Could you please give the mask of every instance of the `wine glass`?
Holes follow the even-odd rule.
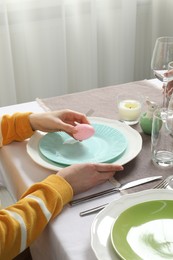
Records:
[[[169,100],[168,109],[173,110],[173,61],[171,61],[170,63],[169,61],[168,68],[168,73],[169,71],[168,78],[169,76],[169,81],[172,81],[168,84],[167,88],[167,92],[169,96]]]
[[[172,77],[167,77],[163,74],[168,71],[168,65],[172,60],[173,62],[173,37],[159,37],[161,38],[157,38],[155,44],[152,57],[151,64],[151,68],[156,78],[163,82],[164,89],[163,96],[163,107],[168,108],[169,98],[166,93],[166,89],[168,82],[172,80]]]
[[[173,70],[173,61],[169,62],[168,66],[168,70]],[[173,75],[172,73],[170,77],[172,77],[171,81],[172,79],[173,81]]]

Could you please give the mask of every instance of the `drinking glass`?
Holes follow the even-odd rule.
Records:
[[[169,110],[166,108],[159,108],[154,111],[152,126],[151,143],[152,159],[154,163],[155,164],[163,168],[172,167],[173,167],[173,110]]]
[[[169,98],[168,98],[166,93],[166,89],[168,82],[172,80],[172,77],[167,77],[163,74],[168,71],[168,65],[172,60],[173,62],[173,37],[161,37],[156,40],[152,56],[151,65],[151,69],[152,69],[155,76],[156,77],[161,81],[162,81],[164,86],[163,101],[163,107],[168,107]]]

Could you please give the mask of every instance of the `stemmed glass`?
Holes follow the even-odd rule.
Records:
[[[161,37],[156,40],[152,56],[151,65],[151,69],[152,69],[155,76],[156,77],[161,81],[163,82],[164,89],[163,96],[163,107],[167,108],[168,107],[169,99],[166,93],[166,88],[169,81],[173,80],[173,77],[167,77],[163,74],[168,71],[168,65],[172,60],[173,62],[173,37]]]
[[[173,61],[169,62],[168,66],[168,70],[173,70]],[[171,75],[171,80],[173,80],[173,72]]]

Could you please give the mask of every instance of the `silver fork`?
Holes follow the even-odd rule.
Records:
[[[93,110],[92,108],[88,110],[85,114],[86,116],[90,116],[95,112],[94,109]]]
[[[159,183],[155,186],[154,185],[153,189],[166,189],[169,184],[169,183],[173,177],[173,176],[169,177],[171,176],[167,177],[168,178],[164,179]]]

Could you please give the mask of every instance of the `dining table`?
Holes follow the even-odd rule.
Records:
[[[50,222],[42,233],[32,244],[30,248],[33,260],[90,260],[96,260],[97,258],[91,246],[91,227],[97,213],[81,217],[79,213],[90,208],[109,203],[119,199],[126,194],[130,194],[153,188],[160,180],[138,186],[130,189],[124,192],[118,192],[73,206],[67,204],[56,218]],[[156,79],[146,79],[142,80],[93,89],[85,91],[46,98],[37,97],[34,101],[17,104],[0,108],[0,114],[12,114],[16,112],[24,112],[29,111],[34,113],[64,109],[70,109],[78,111],[85,114],[92,109],[92,115],[88,116],[89,119],[120,124],[121,126],[125,123],[120,122],[118,117],[117,100],[117,94],[129,92],[134,93],[139,92],[143,98],[142,113],[146,112],[147,108],[146,100],[147,98],[161,105],[162,99],[162,87],[160,82]],[[10,193],[14,201],[18,200],[25,190],[35,183],[41,181],[48,176],[57,172],[56,164],[43,163],[31,154],[32,146],[37,145],[32,137],[22,142],[14,142],[8,145],[4,146],[0,149],[0,183],[5,186]],[[139,124],[129,126],[141,139],[141,148],[135,153],[135,146],[128,151],[134,155],[123,163],[124,170],[115,174],[114,178],[107,182],[75,196],[74,199],[113,187],[121,183],[121,184],[141,178],[160,175],[164,178],[170,176],[173,172],[172,168],[165,169],[154,165],[151,159],[151,136],[144,133]],[[43,135],[39,132],[34,134]]]

